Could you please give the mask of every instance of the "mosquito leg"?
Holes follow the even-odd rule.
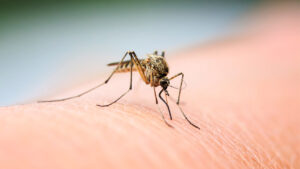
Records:
[[[129,56],[131,57],[131,62],[129,63],[130,65],[130,80],[129,89],[115,100],[112,102],[108,104],[104,105],[97,104],[97,106],[102,107],[106,107],[111,105],[115,103],[128,93],[132,88],[132,75],[133,61],[133,57]]]
[[[67,100],[79,97],[88,93],[98,88],[107,83],[114,74],[119,67],[126,57],[130,52],[126,52],[122,59],[121,60],[118,65],[106,80],[100,84],[99,84],[96,86],[92,88],[77,95],[65,98],[52,100],[44,100],[38,101],[38,103],[51,102],[58,102]]]
[[[178,95],[177,102],[175,103],[179,104],[180,100],[180,98],[182,87],[184,76],[185,75],[181,72],[182,73],[179,73],[170,78],[169,80],[171,80],[181,75],[182,77],[181,76],[181,81],[179,89],[179,94]]]
[[[181,75],[181,81],[180,85],[179,90],[178,98],[176,103],[185,119],[189,122],[189,124],[198,129],[199,129],[201,128],[191,122],[185,114],[179,104],[180,102],[180,96],[182,88],[183,81],[184,77],[184,74],[183,73],[179,73],[169,79],[170,80],[171,80]]]
[[[132,88],[132,69],[134,64],[139,73],[141,77],[147,85],[148,83],[149,85],[149,82],[145,76],[144,71],[139,60],[136,55],[134,51],[129,51],[131,52],[127,52],[130,56],[131,57],[130,66],[131,66],[130,69],[130,84],[129,89],[114,101],[109,104],[105,105],[98,105],[96,106],[104,107],[109,106],[115,103],[128,93]],[[118,66],[122,63],[120,62]],[[118,67],[114,70],[116,71]],[[110,78],[109,76],[108,81]],[[125,58],[124,56],[123,60]]]
[[[198,129],[200,129],[200,127],[199,127],[190,121],[185,114],[179,105],[178,103],[178,106],[181,112],[184,117],[189,123],[189,124]]]
[[[156,104],[158,104],[158,99],[157,98],[156,91],[155,87],[153,87],[154,91],[155,101]]]
[[[118,101],[130,91],[132,89],[129,89],[119,97],[114,101],[108,104],[104,105],[97,104],[97,106],[102,107],[107,107],[117,102]]]
[[[108,82],[114,74],[116,72],[120,66],[122,62],[123,62],[127,55],[131,53],[131,51],[127,51],[117,66],[114,70],[106,80],[104,83],[108,83]],[[132,61],[132,58],[131,59]]]
[[[153,86],[154,93],[155,99],[155,103],[158,104],[157,95],[156,94],[156,90],[154,86],[153,85],[153,78],[154,78],[152,73],[151,72],[150,81],[150,85]]]
[[[133,64],[134,64],[142,78],[145,82],[147,84],[149,83],[146,78],[143,70],[138,58],[137,57],[134,51],[129,52],[127,53],[129,54],[131,58],[130,65],[130,84],[129,89],[114,101],[106,105],[99,105],[99,104],[96,106],[105,107],[109,106],[115,103],[128,93],[132,88],[132,70]]]
[[[149,79],[147,79],[144,73],[144,70],[140,62],[140,61],[136,55],[134,51],[132,52],[130,52],[129,55],[133,57],[133,61],[135,65],[135,66],[144,82],[147,84],[151,83],[149,81]]]

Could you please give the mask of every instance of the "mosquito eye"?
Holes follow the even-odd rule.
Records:
[[[168,83],[165,81],[161,81],[160,84],[162,85],[166,85]]]
[[[162,80],[161,82],[160,80],[160,85],[161,85],[163,89],[167,89],[169,84],[169,81],[167,80]]]

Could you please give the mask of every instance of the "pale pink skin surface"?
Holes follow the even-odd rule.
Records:
[[[68,101],[56,103],[30,104],[0,108],[0,168],[99,168],[238,168],[300,168],[300,45],[300,23],[292,26],[284,26],[272,29],[263,28],[253,34],[225,40],[183,52],[170,54],[177,57],[168,60],[171,72],[169,76],[179,72],[184,72],[187,85],[182,94],[182,108],[191,120],[196,124],[200,126],[201,130],[195,129],[184,120],[173,100],[169,99],[170,106],[174,118],[170,122],[165,106],[160,104],[168,121],[174,128],[167,127],[162,120],[154,101],[153,90],[138,80],[139,76],[135,73],[133,86],[134,90],[117,103],[109,107],[99,108],[94,105],[108,103],[127,90],[129,83],[129,74],[119,74],[113,77],[109,84],[83,97]],[[97,81],[70,92],[77,93],[103,81],[106,77],[101,77]],[[168,89],[174,99],[178,95],[175,89]],[[277,34],[286,35],[279,42]],[[172,85],[177,86],[179,81],[173,81]]]

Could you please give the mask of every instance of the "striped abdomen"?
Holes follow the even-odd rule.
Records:
[[[120,65],[116,71],[117,73],[126,72],[130,72],[130,62],[129,60],[127,61],[123,61]],[[118,66],[119,62],[114,62],[107,65],[108,66]],[[137,70],[134,64],[133,63],[132,71],[137,71]],[[141,63],[141,60],[140,61]]]

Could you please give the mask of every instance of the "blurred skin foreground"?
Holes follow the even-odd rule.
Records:
[[[172,100],[168,100],[175,119],[169,121],[174,127],[173,129],[165,125],[155,105],[152,88],[137,81],[139,77],[135,73],[133,86],[134,90],[119,102],[107,108],[99,108],[94,105],[109,103],[127,89],[129,84],[129,74],[123,74],[114,76],[109,84],[83,97],[68,101],[55,103],[31,104],[0,108],[0,168],[127,168],[281,168],[300,168],[300,127],[299,123],[300,115],[300,46],[300,24],[297,18],[288,16],[275,20],[269,19],[257,29],[245,35],[221,41],[184,52],[173,54],[176,58],[172,60],[168,60],[171,71],[170,75],[180,72],[184,72],[187,86],[182,93],[182,108],[192,121],[200,126],[201,130],[195,129],[186,122]],[[67,96],[81,91],[103,81],[106,77],[102,77],[99,81],[82,87],[64,95]],[[169,89],[172,97],[176,99],[177,89]],[[166,117],[168,117],[165,107],[161,104]],[[179,83],[175,81],[174,86]]]

